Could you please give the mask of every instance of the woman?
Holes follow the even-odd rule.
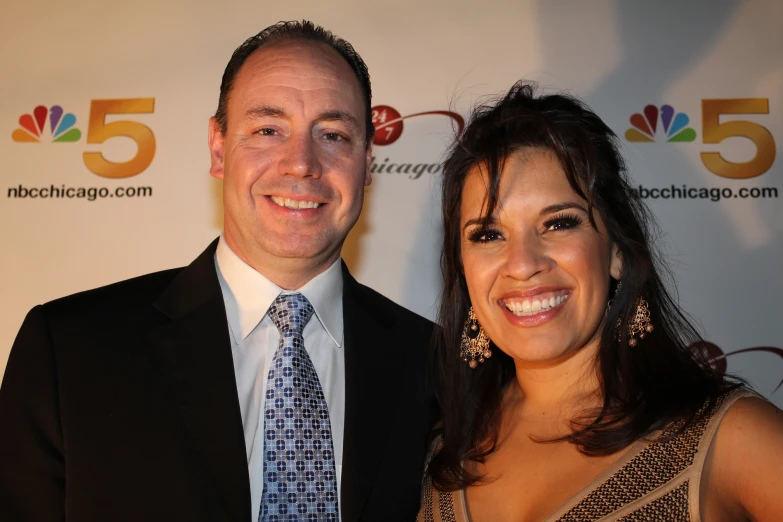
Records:
[[[564,95],[537,96],[532,85],[519,83],[494,106],[479,107],[445,163],[443,189],[444,248],[442,258],[444,293],[440,311],[443,351],[439,356],[443,417],[425,479],[420,521],[538,521],[641,520],[674,521],[783,520],[783,417],[777,408],[711,369],[686,348],[699,338],[664,286],[650,243],[650,216],[640,200],[633,199],[613,132],[581,102]]]

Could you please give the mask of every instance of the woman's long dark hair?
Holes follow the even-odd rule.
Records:
[[[442,206],[444,241],[441,261],[444,285],[439,314],[440,330],[436,363],[442,388],[442,446],[427,468],[437,489],[447,491],[463,488],[482,479],[466,471],[461,464],[466,459],[480,462],[496,448],[501,417],[501,400],[504,387],[515,377],[514,360],[492,345],[494,356],[474,370],[459,358],[460,337],[470,304],[461,258],[460,231],[461,197],[466,177],[474,166],[484,166],[488,174],[488,191],[484,217],[488,220],[497,205],[500,176],[506,157],[524,147],[550,151],[559,160],[574,191],[586,200],[591,221],[593,211],[597,211],[622,255],[622,282],[605,319],[596,364],[603,400],[602,407],[584,412],[572,421],[572,432],[561,439],[576,444],[583,454],[604,455],[618,451],[643,436],[679,420],[685,427],[695,420],[699,411],[709,411],[721,394],[738,384],[728,381],[687,348],[700,338],[663,283],[661,272],[671,281],[671,275],[650,246],[654,220],[645,205],[632,194],[614,132],[581,101],[564,94],[537,95],[535,84],[519,82],[497,103],[476,107],[462,136],[453,146],[443,167]],[[648,302],[655,330],[633,347],[628,344],[628,324],[640,295]],[[612,281],[608,296],[616,290],[616,282]]]

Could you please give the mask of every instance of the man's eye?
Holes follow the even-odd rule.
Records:
[[[278,134],[276,130],[272,128],[262,128],[256,132],[258,133],[258,134],[266,136],[273,136]]]
[[[328,133],[324,133],[323,137],[328,141],[345,141],[346,139],[345,137],[338,133],[334,132],[326,132]]]
[[[491,229],[478,229],[470,234],[468,239],[472,242],[477,243],[486,243],[495,241],[501,239],[502,237],[499,231]]]

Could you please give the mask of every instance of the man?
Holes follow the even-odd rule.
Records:
[[[339,259],[341,245],[360,213],[371,160],[370,82],[365,65],[349,44],[310,22],[277,24],[252,37],[236,50],[224,72],[218,111],[210,123],[211,174],[224,182],[224,234],[188,267],[140,277],[38,306],[28,314],[12,350],[0,395],[0,521],[170,521],[341,520],[345,522],[413,519],[417,513],[427,434],[438,412],[425,388],[425,361],[433,325],[356,282]]]

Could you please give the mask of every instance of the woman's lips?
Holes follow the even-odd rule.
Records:
[[[508,292],[502,298],[498,300],[498,304],[507,320],[513,325],[523,327],[537,327],[555,318],[565,307],[571,296],[573,289],[569,288],[550,286],[543,286],[528,290]]]
[[[571,293],[569,290],[561,289],[563,290],[541,292],[529,297],[505,297],[499,301],[509,312],[518,317],[528,317],[560,307],[566,302]]]

